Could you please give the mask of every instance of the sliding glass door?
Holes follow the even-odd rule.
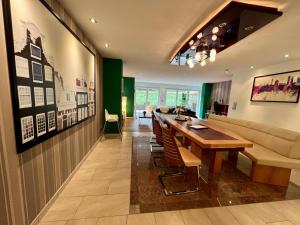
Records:
[[[137,87],[135,93],[135,106],[136,110],[146,110],[148,105],[149,107],[150,105],[155,109],[159,104],[159,89],[157,88],[141,88]]]

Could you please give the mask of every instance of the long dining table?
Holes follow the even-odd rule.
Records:
[[[192,125],[202,125],[207,128],[201,129],[195,129],[190,127],[187,123],[187,121],[176,120],[174,115],[172,116],[159,114],[158,117],[163,121],[168,124],[171,129],[172,129],[174,134],[179,133],[183,135],[186,143],[191,144],[191,151],[201,159],[202,159],[202,154],[206,151],[210,154],[209,165],[209,171],[213,173],[220,173],[222,169],[222,164],[224,157],[224,153],[228,151],[228,157],[233,160],[237,160],[238,154],[239,152],[243,152],[245,148],[249,148],[253,147],[253,143],[245,139],[233,132],[223,127],[214,124],[208,121],[192,118]]]

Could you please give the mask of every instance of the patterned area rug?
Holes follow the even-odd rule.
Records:
[[[300,199],[300,188],[291,182],[287,188],[282,187],[252,182],[248,176],[238,168],[236,164],[224,159],[223,163],[222,172],[218,175],[209,174],[207,166],[209,158],[205,154],[202,160],[204,164],[201,169],[201,175],[204,180],[200,180],[200,191],[195,193],[186,194],[174,196],[166,196],[158,179],[158,175],[167,172],[176,172],[177,168],[165,168],[166,164],[163,159],[157,160],[159,167],[155,167],[153,163],[153,157],[162,157],[162,153],[150,153],[150,145],[149,143],[150,137],[142,136],[144,137],[133,137],[131,177],[130,214],[175,210],[224,206],[283,200]],[[173,191],[183,190],[187,187],[195,186],[196,178],[196,174],[191,173],[186,177],[167,178],[166,183],[168,188]],[[238,164],[243,168],[243,161],[239,160]]]

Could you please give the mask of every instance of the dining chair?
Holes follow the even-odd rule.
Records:
[[[163,141],[162,130],[159,122],[155,117],[152,117],[153,123],[153,128],[155,135],[155,143],[150,143],[150,151],[152,152],[156,151],[155,152],[159,151],[159,152],[163,151]]]
[[[178,167],[179,172],[173,173],[165,173],[158,176],[160,182],[164,189],[164,192],[167,196],[172,195],[176,195],[188,193],[196,192],[200,190],[200,177],[201,179],[200,172],[201,160],[190,151],[186,148],[182,146],[178,146],[176,143],[175,138],[171,130],[166,125],[162,125],[161,129],[162,129],[163,138],[164,154],[164,160],[169,164]],[[186,176],[186,167],[197,167],[197,186],[193,189],[189,189],[181,191],[172,191],[168,190],[164,182],[167,177],[171,177]]]
[[[152,111],[151,117],[152,125],[152,134],[150,140],[150,144],[155,144],[156,142],[155,128],[155,124],[154,119],[155,119],[155,115]]]
[[[122,141],[122,134],[119,124],[119,118],[117,114],[109,114],[108,110],[106,108],[105,111],[105,122],[104,127],[102,133],[101,139],[99,140],[102,140],[102,138],[105,134],[105,129],[107,124],[112,123],[116,123],[118,128],[119,136],[120,134],[120,138]]]

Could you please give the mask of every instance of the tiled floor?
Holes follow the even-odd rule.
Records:
[[[217,208],[185,210],[154,213],[129,215],[130,164],[131,160],[132,135],[142,135],[139,133],[135,133],[125,132],[123,141],[116,139],[110,139],[99,143],[49,210],[39,225],[228,225],[300,225],[300,201],[293,200],[289,201],[265,203]]]

